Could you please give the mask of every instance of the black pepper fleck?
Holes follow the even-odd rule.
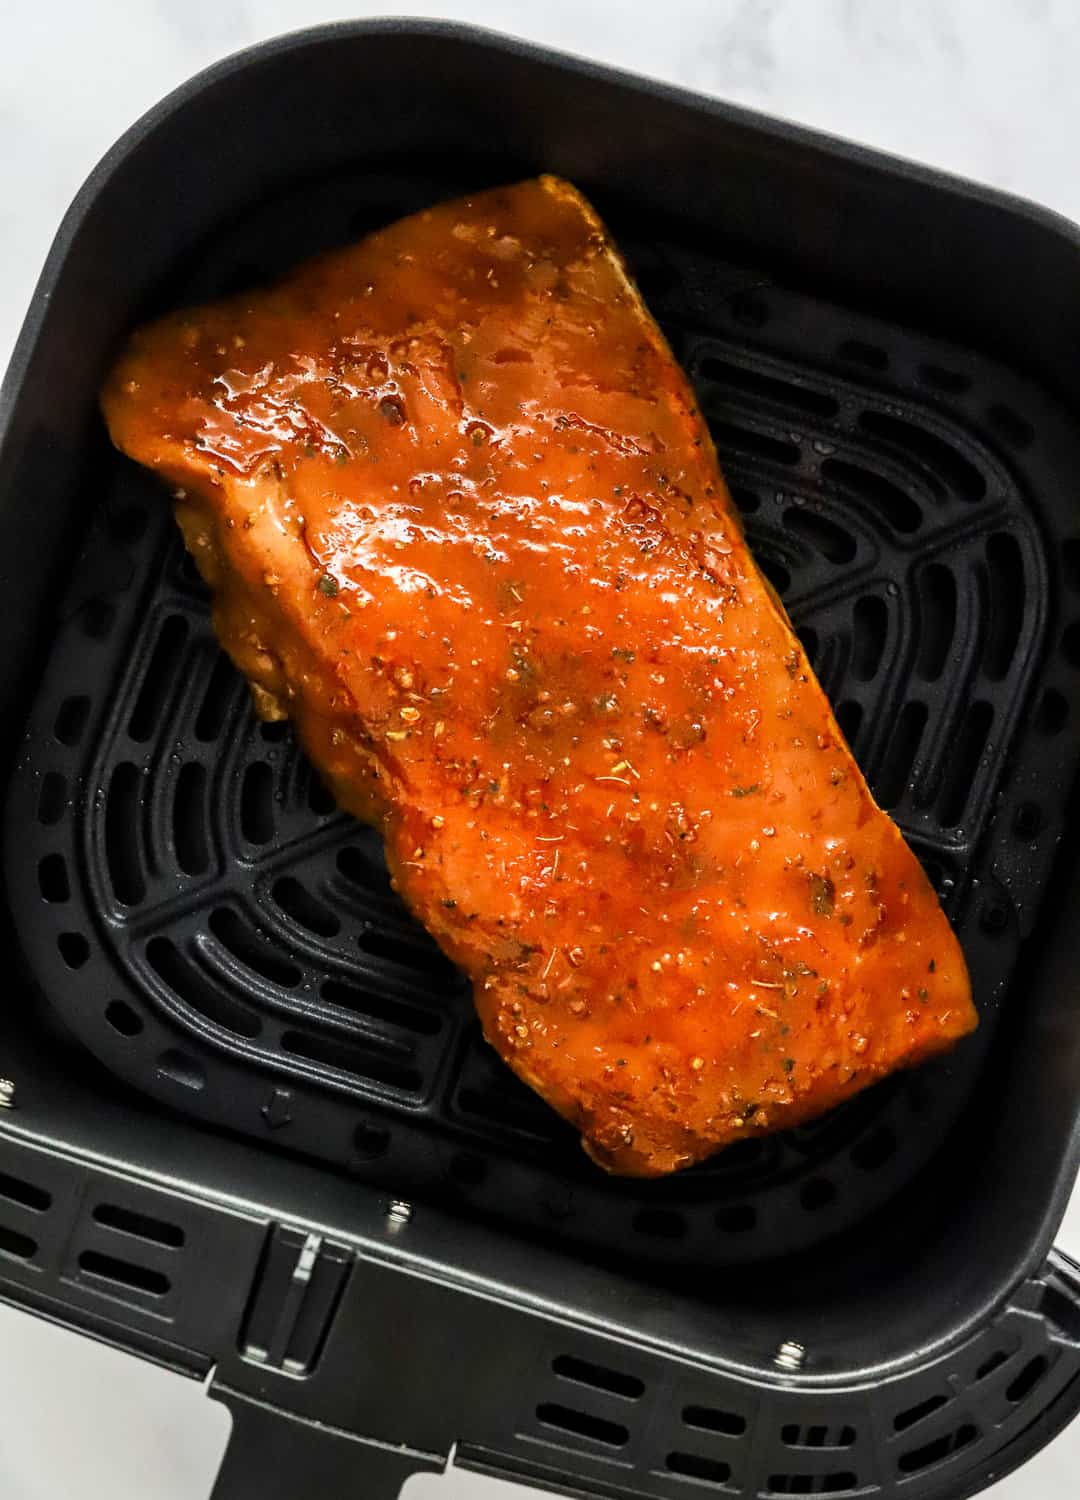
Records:
[[[811,907],[815,915],[831,917],[835,907],[835,888],[829,876],[812,872],[809,877]]]

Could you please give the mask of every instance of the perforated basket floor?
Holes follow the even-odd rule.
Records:
[[[984,1026],[950,1058],[887,1082],[811,1126],[741,1145],[674,1181],[637,1187],[607,1179],[585,1160],[572,1134],[506,1070],[481,1040],[465,984],[391,894],[376,837],[337,811],[284,728],[254,721],[243,685],[213,641],[205,593],[180,547],[163,490],[116,456],[104,456],[93,531],[72,582],[12,788],[5,835],[17,929],[41,991],[72,1032],[117,1075],[177,1109],[336,1164],[401,1194],[435,1197],[613,1252],[716,1264],[791,1252],[851,1224],[910,1180],[931,1155],[968,1097],[1046,881],[1080,747],[1080,719],[1069,709],[1080,673],[1080,537],[1067,534],[1071,477],[1080,471],[1080,449],[1058,412],[1008,372],[963,352],[810,298],[695,250],[621,237],[645,293],[694,380],[757,558],[780,590],[872,786],[930,872],[967,953]],[[304,194],[305,245],[285,233],[299,216],[276,204],[224,236],[171,301],[193,300],[241,284],[457,187],[372,178]]]

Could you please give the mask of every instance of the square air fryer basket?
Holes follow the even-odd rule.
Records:
[[[6,965],[0,1035],[0,1296],[201,1379],[235,1416],[218,1500],[303,1493],[394,1495],[410,1472],[456,1462],[576,1494],[635,1497],[857,1495],[939,1500],[973,1494],[1041,1446],[1080,1406],[1080,1271],[1050,1247],[1076,1168],[1080,1096],[1080,858],[1074,789],[1080,758],[1080,233],[1031,206],[778,123],[465,28],[390,21],[319,29],[258,47],[199,76],[137,124],[91,176],[59,231],[0,398],[0,743],[8,788],[2,836]],[[163,491],[108,447],[95,404],[102,373],[127,330],[149,314],[244,287],[434,200],[542,170],[568,175],[597,202],[696,388],[757,558],[780,591],[869,781],[929,871],[966,951],[983,1024],[951,1057],[886,1082],[808,1127],[742,1145],[667,1183],[612,1181],[482,1043],[465,984],[390,893],[377,837],[337,811],[282,725],[259,725],[210,628],[206,594],[183,553]]]

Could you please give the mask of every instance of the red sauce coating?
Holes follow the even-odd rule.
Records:
[[[343,805],[382,828],[396,887],[450,956],[469,973],[487,1037],[513,1069],[581,1130],[590,1154],[611,1171],[656,1176],[701,1159],[728,1143],[814,1116],[888,1072],[948,1047],[976,1024],[963,956],[920,866],[868,791],[785,616],[752,560],[690,389],[589,204],[567,183],[547,177],[437,207],[303,267],[278,286],[164,319],[137,333],[107,384],[103,405],[114,442],[172,483],[187,543],[215,593],[215,626],[267,717],[289,716]]]

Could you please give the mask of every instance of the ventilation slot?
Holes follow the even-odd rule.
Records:
[[[216,657],[195,723],[195,735],[200,742],[208,743],[217,739],[223,728],[238,689],[239,677],[231,662],[224,652],[220,652]]]
[[[336,914],[318,900],[295,878],[287,876],[277,880],[272,889],[272,897],[279,907],[300,926],[324,938],[331,938],[339,933],[341,924]]]
[[[537,1097],[506,1070],[496,1068],[487,1055],[486,1043],[478,1042],[485,1049],[476,1060],[484,1087],[462,1087],[456,1101],[462,1113],[543,1139],[550,1139],[552,1123],[550,1111],[544,1107]]]
[[[906,1430],[942,1408],[946,1405],[949,1398],[944,1395],[936,1394],[894,1416],[893,1429],[898,1432]]]
[[[114,769],[107,795],[104,822],[105,855],[114,894],[117,901],[126,906],[135,906],[145,898],[146,888],[138,839],[143,791],[143,779],[137,767],[129,762],[121,762]]]
[[[949,762],[945,783],[940,800],[940,819],[945,828],[960,825],[974,783],[993,720],[993,710],[988,703],[980,701],[970,705]]]
[[[191,1091],[200,1091],[206,1087],[206,1079],[205,1070],[199,1062],[177,1048],[171,1048],[164,1051],[159,1057],[156,1064],[157,1072],[163,1077]]]
[[[744,514],[752,514],[760,509],[761,501],[757,492],[744,486],[729,486],[731,495],[738,509]]]
[[[726,1148],[721,1155],[713,1158],[705,1169],[703,1175],[739,1173],[758,1168],[771,1152],[775,1151],[777,1140],[774,1135],[765,1139],[759,1138],[744,1139]]]
[[[840,410],[837,401],[830,395],[789,381],[731,364],[712,356],[704,358],[700,365],[700,373],[705,379],[752,397],[755,401],[765,399],[809,415],[833,419]]]
[[[38,1246],[36,1241],[29,1236],[14,1230],[4,1225],[0,1225],[0,1254],[22,1261],[30,1260],[37,1252]]]
[[[170,939],[160,936],[150,940],[146,948],[146,958],[153,970],[175,995],[206,1019],[232,1034],[252,1039],[261,1032],[261,1023],[258,1017],[245,1006],[219,990],[201,970],[185,958]]]
[[[811,1425],[803,1428],[795,1424],[786,1424],[781,1431],[781,1439],[787,1446],[817,1449],[845,1449],[851,1447],[856,1439],[856,1430],[848,1424],[832,1430],[827,1425]]]
[[[987,1378],[1010,1359],[1010,1351],[999,1349],[992,1352],[979,1366],[976,1371],[975,1381],[979,1382]]]
[[[120,1034],[129,1038],[140,1034],[144,1028],[143,1021],[130,1005],[121,1000],[112,1000],[106,1008],[105,1019],[112,1028]]]
[[[1066,585],[1072,592],[1080,593],[1080,539],[1074,538],[1068,538],[1063,542],[1061,552],[1063,569]]]
[[[286,1031],[281,1038],[281,1047],[289,1054],[341,1071],[351,1073],[408,1093],[418,1093],[422,1082],[421,1076],[415,1068],[336,1039],[294,1031]]]
[[[40,823],[46,826],[53,826],[63,818],[67,810],[67,784],[65,778],[59,773],[51,771],[44,774],[39,795],[37,816]]]
[[[791,574],[787,566],[776,557],[766,552],[759,552],[756,557],[757,564],[761,571],[780,595],[784,596],[791,587]]]
[[[1050,736],[1058,734],[1065,728],[1069,718],[1069,704],[1063,695],[1055,689],[1049,687],[1044,693],[1037,708],[1035,716],[1036,727],[1043,735]]]
[[[56,716],[54,727],[55,737],[60,743],[70,747],[77,745],[81,739],[89,717],[90,699],[84,695],[67,697],[61,704]]]
[[[928,718],[927,708],[922,702],[908,702],[901,710],[893,733],[886,748],[884,760],[876,781],[875,791],[880,804],[887,809],[893,808],[901,801],[911,778],[919,747]]]
[[[840,728],[849,747],[853,747],[863,718],[863,710],[861,705],[853,700],[846,700],[835,709],[835,716]]]
[[[746,1419],[740,1414],[702,1406],[692,1405],[684,1408],[682,1412],[682,1421],[689,1427],[727,1436],[737,1437],[745,1433],[747,1425]]]
[[[1062,651],[1070,666],[1080,669],[1080,621],[1073,621],[1064,630],[1062,636]]]
[[[206,769],[198,762],[186,762],[181,768],[177,778],[173,806],[173,836],[177,862],[184,873],[195,876],[204,874],[209,867],[210,859],[205,819],[207,775]]]
[[[709,427],[722,459],[732,455],[751,455],[784,466],[794,466],[799,462],[800,449],[793,443],[734,423],[709,416]]]
[[[725,1484],[731,1477],[731,1466],[725,1462],[690,1453],[674,1451],[667,1454],[666,1466],[669,1471],[705,1484],[716,1485]]]
[[[863,501],[889,528],[902,534],[909,534],[917,530],[922,521],[922,512],[917,503],[893,482],[862,466],[834,458],[828,458],[820,465],[823,479]]]
[[[635,283],[648,303],[660,300],[681,286],[681,277],[673,267],[658,262],[648,266],[634,266],[633,273]],[[387,217],[397,217],[397,210]]]
[[[211,912],[208,924],[211,932],[233,957],[263,979],[287,989],[295,988],[302,981],[302,972],[296,965],[283,958],[267,943],[263,942],[239,915],[232,908],[220,907]]]
[[[459,973],[419,928],[412,934],[397,936],[391,932],[369,927],[358,936],[358,944],[365,953],[377,958],[383,959],[430,979],[439,979],[446,983],[455,983]]]
[[[873,680],[881,664],[888,636],[888,610],[883,600],[878,595],[866,595],[856,600],[853,609],[853,633],[851,657],[851,671],[860,682]]]
[[[88,960],[90,955],[90,947],[88,941],[81,933],[73,932],[65,932],[60,934],[57,940],[58,949],[63,960],[67,967],[73,970],[80,970]]]
[[[810,1178],[801,1186],[799,1196],[801,1205],[807,1212],[817,1212],[831,1204],[835,1200],[837,1193],[834,1183],[824,1177]]]
[[[389,1023],[420,1035],[430,1036],[438,1033],[442,1025],[442,1018],[436,1013],[395,998],[383,992],[364,990],[340,980],[325,980],[319,992],[326,1002],[359,1015]]]
[[[957,594],[955,578],[950,569],[940,564],[930,564],[919,574],[919,619],[920,633],[916,672],[927,682],[937,681],[945,667],[952,646],[956,628]]]
[[[106,1227],[168,1248],[179,1249],[185,1244],[185,1233],[180,1227],[144,1214],[111,1204],[98,1204],[93,1211],[93,1217],[96,1222]]]
[[[1013,1403],[1018,1403],[1024,1400],[1042,1380],[1049,1368],[1049,1361],[1045,1355],[1039,1355],[1029,1361],[1006,1388],[1006,1398]]]
[[[989,538],[986,545],[989,597],[988,624],[983,649],[983,665],[987,676],[994,681],[1000,681],[1006,676],[1013,659],[1022,629],[1025,601],[1025,580],[1021,554],[1016,538],[1003,533],[996,533]]]
[[[684,1216],[676,1211],[656,1208],[640,1209],[633,1217],[632,1228],[638,1233],[654,1238],[670,1240],[678,1240],[684,1238],[687,1232],[687,1224]]]
[[[849,1470],[821,1475],[799,1474],[778,1474],[770,1476],[766,1493],[776,1495],[839,1494],[852,1491],[858,1487],[857,1475]]]
[[[813,626],[803,625],[797,628],[798,635],[807,659],[813,666],[819,650],[820,643],[817,630]]]
[[[274,838],[276,827],[274,811],[274,787],[273,774],[269,765],[260,760],[247,766],[242,779],[240,806],[241,831],[245,840],[250,844],[260,846],[267,844]]]
[[[52,1204],[52,1194],[44,1189],[4,1173],[0,1173],[0,1199],[4,1199],[34,1212],[46,1212]]]
[[[855,539],[843,528],[819,514],[793,506],[784,512],[783,521],[785,528],[830,562],[839,565],[850,563],[856,555],[857,547]]]
[[[337,805],[333,796],[319,776],[313,769],[309,769],[307,802],[311,811],[318,817],[325,817],[335,812]]]
[[[927,430],[882,412],[866,411],[860,417],[860,426],[866,431],[902,449],[923,467],[940,496],[949,492],[970,503],[982,499],[986,491],[985,481],[981,473],[952,446]]]
[[[715,1222],[718,1229],[725,1233],[739,1234],[749,1232],[756,1226],[757,1214],[755,1207],[748,1202],[724,1207],[718,1210],[715,1216]]]
[[[888,366],[889,361],[886,351],[878,346],[857,340],[846,340],[837,346],[836,353],[839,358],[848,362],[876,372],[884,371]]]
[[[638,1400],[645,1394],[645,1384],[637,1377],[567,1355],[561,1355],[552,1362],[552,1368],[556,1376],[630,1400]]]
[[[909,1072],[904,1075],[904,1090],[912,1116],[918,1120],[924,1117],[933,1109],[933,1097],[924,1077],[916,1072]],[[945,883],[951,889],[954,883],[950,877]],[[941,872],[939,868],[939,884]],[[932,878],[931,883],[935,883]]]
[[[626,1445],[629,1438],[628,1429],[621,1424],[554,1403],[546,1403],[537,1407],[536,1416],[541,1424],[612,1448],[620,1448]]]
[[[534,1107],[528,1098],[521,1098],[496,1090],[463,1089],[459,1095],[458,1106],[464,1113],[500,1126],[547,1140],[550,1136],[550,1123],[542,1110]]]
[[[188,635],[188,627],[182,616],[172,615],[165,620],[144,674],[142,684],[132,712],[129,727],[130,738],[139,743],[148,741],[157,727],[178,678]]]
[[[370,853],[362,847],[344,846],[336,855],[336,866],[341,875],[352,885],[362,892],[380,895],[390,894],[389,877],[379,855]]]
[[[88,1250],[79,1255],[78,1263],[81,1270],[93,1278],[103,1280],[113,1285],[157,1297],[165,1296],[169,1291],[171,1284],[169,1279],[164,1273],[95,1251]]]
[[[954,1431],[916,1449],[910,1450],[899,1457],[898,1468],[901,1474],[908,1474],[924,1470],[942,1462],[967,1447],[978,1438],[978,1430],[973,1424],[965,1423]]]
[[[47,902],[53,904],[66,903],[70,898],[70,888],[66,865],[63,856],[58,853],[52,853],[41,859],[38,865],[38,885],[41,896]]]
[[[181,552],[177,565],[177,571],[181,584],[198,594],[205,596],[206,586],[194,557],[186,550]]]

